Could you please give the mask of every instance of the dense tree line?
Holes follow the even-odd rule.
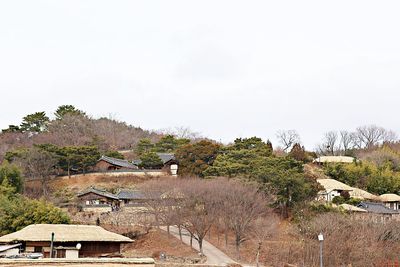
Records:
[[[70,221],[68,216],[58,208],[49,203],[44,200],[32,200],[25,197],[20,194],[23,189],[23,179],[22,174],[16,165],[9,164],[5,161],[0,167],[0,235],[7,234],[19,230],[28,225],[38,223],[69,223]]]
[[[303,168],[303,162],[296,160],[290,153],[286,156],[280,157],[274,155],[271,142],[263,142],[261,138],[254,137],[250,138],[237,138],[232,145],[223,146],[207,141],[202,141],[184,146],[177,150],[176,156],[180,163],[180,174],[209,178],[225,176],[231,178],[238,178],[244,181],[249,181],[255,183],[266,192],[273,192],[276,197],[273,204],[281,213],[284,217],[288,217],[291,209],[296,205],[303,202],[314,198],[318,190],[318,186],[315,180],[306,177]],[[298,157],[300,152],[292,153]],[[298,149],[295,145],[294,150]]]
[[[147,138],[153,142],[159,140],[162,135],[129,125],[111,118],[100,118],[96,119],[91,117],[84,112],[70,105],[62,105],[54,112],[54,119],[50,119],[48,115],[44,112],[35,112],[24,117],[20,125],[10,125],[7,129],[3,129],[0,135],[0,160],[2,160],[6,152],[21,147],[30,147],[36,144],[51,144],[59,146],[97,146],[100,151],[133,149],[140,139]]]

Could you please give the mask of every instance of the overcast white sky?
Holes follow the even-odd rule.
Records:
[[[52,112],[61,104],[71,104],[95,116],[113,115],[118,119],[143,128],[152,129],[186,126],[209,137],[227,142],[237,137],[258,136],[274,140],[275,132],[280,129],[297,129],[308,148],[314,148],[325,131],[333,129],[352,129],[360,125],[373,123],[400,132],[400,125],[397,116],[400,97],[400,64],[400,1],[339,0],[335,1],[264,1],[203,0],[199,1],[150,1],[71,1],[36,1],[0,0],[0,127],[4,128],[11,124],[19,124],[24,115],[38,111]]]

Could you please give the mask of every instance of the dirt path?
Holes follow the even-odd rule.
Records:
[[[203,241],[203,250],[204,254],[207,258],[206,264],[215,265],[226,265],[230,263],[237,263],[232,259],[227,256],[227,255],[207,241]],[[187,231],[183,230],[182,229],[183,241],[185,244],[190,245],[190,235]],[[179,232],[177,227],[170,227],[170,233],[175,237],[179,239]],[[193,239],[193,248],[199,251],[199,247],[197,241]],[[166,231],[166,227],[162,227],[162,229]]]

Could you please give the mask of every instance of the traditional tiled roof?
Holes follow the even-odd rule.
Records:
[[[176,159],[173,153],[156,153],[159,157],[163,163],[164,164],[165,164],[170,161],[172,160],[175,161]],[[133,160],[132,163],[136,165],[140,165],[141,161],[140,159],[135,159],[137,160]]]
[[[100,242],[133,242],[130,238],[108,231],[99,226],[91,225],[77,225],[55,224],[32,224],[19,231],[9,234],[0,237],[0,243],[8,243],[18,241],[51,241],[51,236],[54,232],[54,240],[57,242],[91,242],[95,241]]]
[[[120,191],[116,194],[118,198],[122,200],[125,199],[127,200],[132,199],[146,199],[145,195],[141,192],[137,190],[124,189],[120,189]]]
[[[115,195],[105,190],[97,189],[93,187],[91,187],[78,194],[77,196],[80,197],[89,193],[93,193],[107,198],[118,200],[118,197]]]
[[[371,213],[384,214],[399,214],[399,212],[388,208],[382,204],[381,203],[369,202],[361,202],[358,206],[358,207],[363,209],[366,210]]]
[[[171,160],[175,160],[175,158],[174,154],[170,153],[157,153],[158,157],[159,156],[163,163],[164,164],[170,161]]]
[[[124,168],[133,169],[138,169],[138,167],[134,164],[126,160],[119,159],[106,156],[103,155],[99,160],[100,161],[104,161],[110,164]]]

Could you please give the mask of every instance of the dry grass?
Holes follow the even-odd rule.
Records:
[[[128,257],[153,257],[157,258],[161,252],[166,254],[168,256],[178,257],[193,258],[199,258],[197,251],[191,248],[183,243],[178,239],[172,236],[161,230],[151,230],[148,234],[141,236],[131,244],[125,245],[123,249],[124,251],[124,255]]]
[[[94,174],[76,175],[70,177],[66,176],[62,177],[58,177],[51,180],[48,186],[49,188],[50,196],[56,192],[61,190],[75,194],[91,186],[106,189],[112,191],[118,188],[134,188],[138,185],[147,181],[154,179],[154,177],[141,175],[129,175],[125,174],[121,175],[117,175],[114,173],[92,173]],[[25,182],[25,194],[29,197],[36,198],[40,197],[41,189],[41,184],[39,180],[30,180]],[[170,176],[164,176],[157,178],[161,179],[177,179]]]
[[[297,257],[293,252],[296,251],[300,251],[301,244],[298,239],[292,236],[292,226],[286,221],[281,221],[277,229],[273,232],[271,237],[268,238],[263,242],[260,254],[260,264],[263,266],[283,266],[283,264],[291,261],[290,258]],[[223,232],[219,232],[219,236],[217,229],[213,228],[211,231],[210,235],[207,235],[206,240],[213,244],[229,256],[242,264],[249,265],[254,265],[256,258],[257,242],[253,239],[249,239],[243,243],[240,248],[240,259],[237,258],[236,249],[234,243],[234,235],[231,231],[228,236],[228,246],[225,247],[224,235]]]

